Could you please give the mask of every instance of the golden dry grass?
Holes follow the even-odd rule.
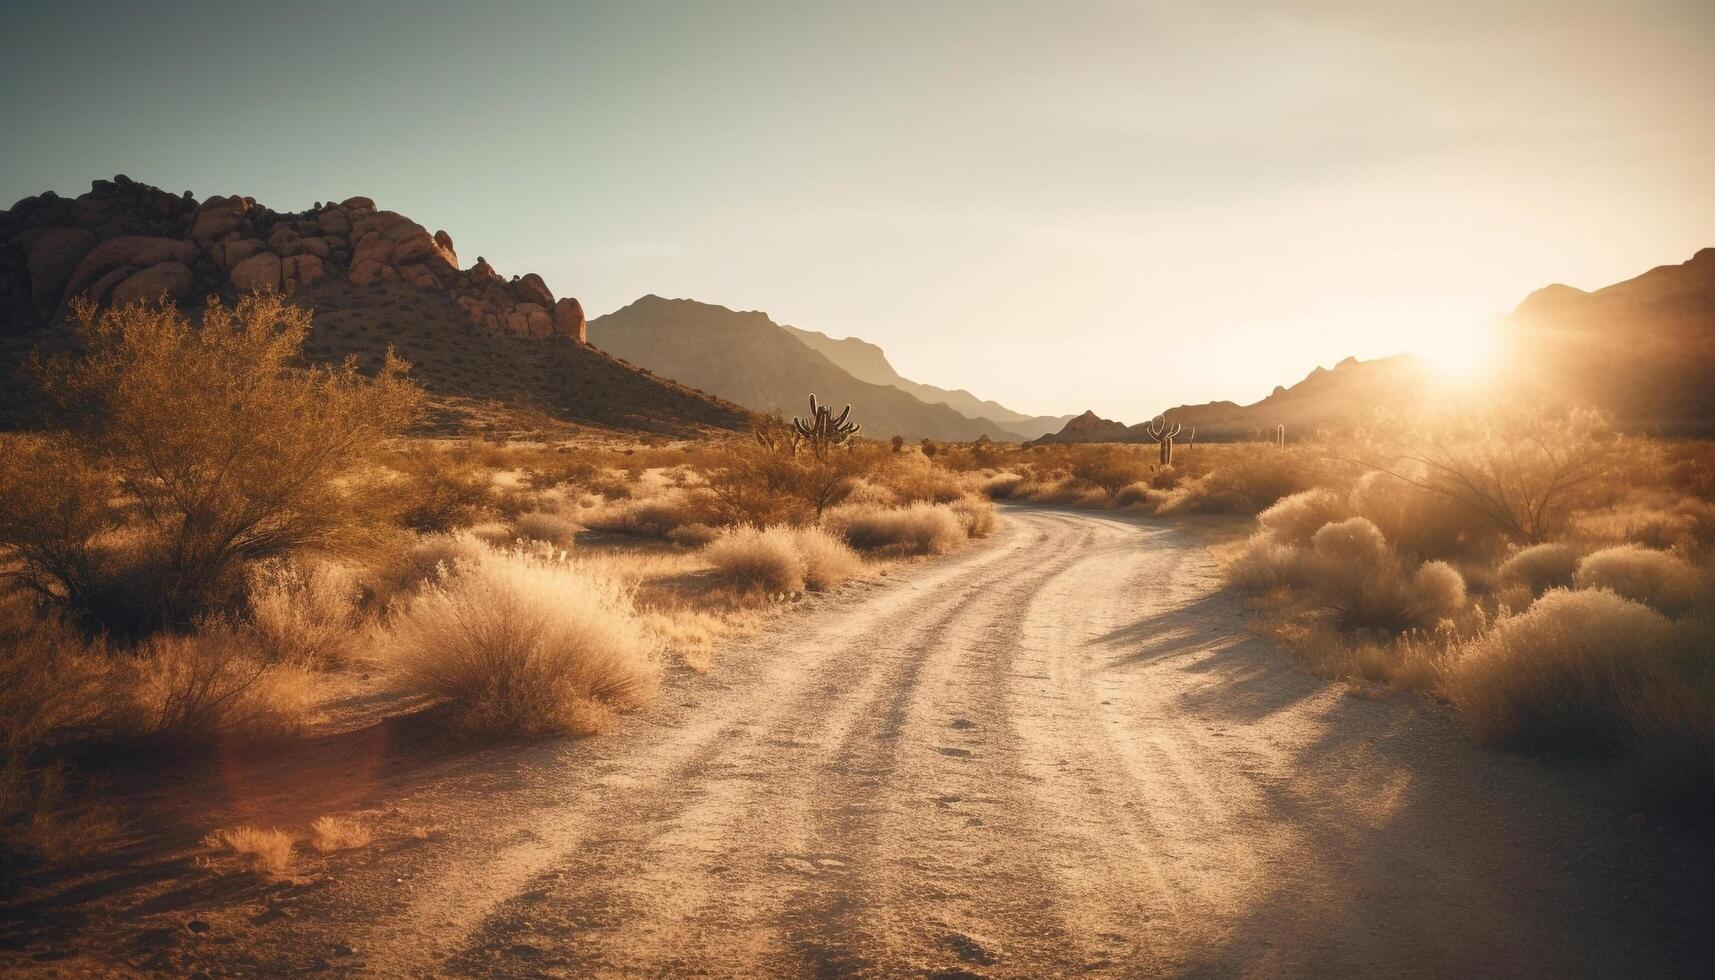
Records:
[[[204,844],[215,851],[235,857],[241,865],[252,871],[274,877],[283,877],[290,871],[295,858],[293,837],[282,830],[241,826],[212,832],[204,838]]]
[[[325,854],[368,846],[374,840],[374,831],[368,823],[358,818],[337,816],[329,814],[318,818],[311,825],[310,845],[318,852]]]

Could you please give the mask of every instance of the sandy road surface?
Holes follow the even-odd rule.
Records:
[[[1187,534],[1163,525],[1067,511],[1012,508],[995,538],[970,552],[826,598],[779,630],[725,656],[712,676],[671,683],[659,704],[605,739],[496,750],[405,795],[401,810],[450,828],[428,847],[384,850],[297,894],[253,897],[210,917],[219,936],[172,962],[216,971],[312,969],[389,975],[1094,975],[1275,974],[1692,975],[1709,966],[1715,866],[1705,839],[1629,824],[1589,776],[1473,748],[1445,712],[1411,697],[1367,700],[1297,671],[1286,656],[1245,631],[1243,608],[1220,590],[1214,558]]]

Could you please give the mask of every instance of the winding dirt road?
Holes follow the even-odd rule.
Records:
[[[1411,696],[1369,700],[1298,671],[1284,654],[1246,630],[1243,606],[1220,590],[1216,560],[1187,533],[1159,523],[1056,510],[1008,508],[1003,528],[983,546],[821,599],[776,631],[724,656],[710,676],[675,679],[657,705],[600,740],[496,749],[403,795],[399,811],[449,828],[427,846],[386,849],[292,895],[255,896],[246,914],[213,919],[233,940],[176,962],[224,970],[323,969],[389,975],[1185,975],[1693,975],[1710,964],[1711,850],[1706,840],[1626,820],[1588,770],[1560,770],[1472,747],[1446,712]]]

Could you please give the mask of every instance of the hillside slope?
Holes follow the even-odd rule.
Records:
[[[900,375],[888,360],[881,347],[857,338],[834,339],[823,333],[785,325],[786,330],[860,380],[899,388],[925,402],[946,404],[967,417],[987,419],[1025,439],[1033,439],[1061,428],[1072,416],[1030,416],[1010,409],[993,400],[983,400],[963,388],[951,390],[913,381]]]
[[[80,297],[105,305],[167,297],[193,310],[210,294],[234,299],[242,290],[279,290],[315,311],[314,328],[304,352],[312,359],[337,360],[353,354],[363,365],[377,365],[390,344],[413,364],[413,374],[428,390],[443,428],[483,414],[482,406],[540,412],[562,420],[608,427],[678,434],[743,427],[749,416],[743,409],[626,365],[586,344],[584,314],[576,298],[555,298],[539,275],[504,278],[482,259],[462,270],[451,238],[357,196],[296,213],[275,212],[246,197],[173,195],[119,176],[72,200],[49,193],[22,200],[0,216],[0,415],[18,423],[31,407],[18,369],[31,351],[68,345],[67,306]]]
[[[1519,382],[1545,394],[1587,401],[1609,411],[1627,428],[1682,435],[1715,436],[1715,248],[1704,248],[1683,264],[1660,266],[1634,278],[1590,292],[1563,285],[1549,286],[1530,295],[1505,321],[1510,372]]]
[[[629,361],[757,411],[799,413],[809,392],[836,406],[849,403],[866,436],[969,441],[985,436],[995,440],[1014,441],[1020,437],[986,419],[971,419],[945,404],[928,404],[901,389],[858,379],[759,311],[742,312],[685,299],[668,299],[650,294],[619,310],[589,322],[590,343]]]

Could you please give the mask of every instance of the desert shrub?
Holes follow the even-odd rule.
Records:
[[[1568,591],[1555,588],[1524,612],[1501,620],[1461,650],[1452,663],[1444,688],[1478,737],[1505,744],[1573,751],[1604,751],[1620,746],[1626,735],[1623,700],[1651,675],[1664,670],[1673,632],[1670,623],[1656,611],[1606,590]]]
[[[1357,478],[1347,498],[1351,513],[1371,520],[1399,552],[1421,558],[1460,559],[1487,561],[1499,557],[1509,540],[1494,523],[1453,497],[1429,490],[1384,472],[1372,471]]]
[[[242,826],[237,828],[218,830],[204,837],[204,845],[219,852],[232,855],[250,870],[274,877],[284,876],[290,869],[294,859],[294,839],[282,830]]]
[[[439,447],[431,443],[417,442],[390,458],[387,465],[399,475],[390,491],[395,497],[399,525],[421,533],[442,533],[473,524],[496,503],[496,491],[491,472],[474,459],[470,449],[463,447]]]
[[[1246,590],[1260,593],[1290,587],[1297,583],[1305,555],[1301,549],[1277,542],[1270,535],[1259,533],[1252,536],[1234,556],[1226,567],[1226,577],[1231,584]]]
[[[249,574],[249,615],[244,631],[264,660],[324,670],[350,661],[357,638],[359,588],[353,570],[334,562],[276,559],[254,565]]]
[[[440,575],[450,575],[478,560],[487,552],[487,546],[467,530],[458,532],[410,535],[408,543],[393,554],[386,562],[368,570],[364,580],[379,605],[385,606]]]
[[[862,551],[896,555],[916,555],[943,554],[960,548],[967,540],[965,528],[957,514],[949,507],[924,503],[919,503],[900,508],[842,507],[830,512],[824,524],[838,534],[852,547]]]
[[[474,734],[594,733],[608,727],[616,713],[638,706],[652,696],[660,680],[652,642],[635,615],[630,596],[619,585],[571,562],[517,550],[486,551],[475,560],[460,560],[455,572],[430,582],[404,606],[394,624],[390,643],[402,679],[408,688],[449,702],[455,727]]]
[[[955,500],[948,505],[961,524],[967,538],[973,539],[986,537],[992,533],[998,524],[998,520],[994,507],[986,498],[970,495],[966,495]]]
[[[578,523],[559,513],[547,511],[530,511],[518,515],[513,522],[513,531],[519,538],[544,542],[560,547],[569,547],[582,528]]]
[[[890,459],[871,470],[869,480],[855,481],[850,491],[839,502],[864,503],[886,505],[917,502],[948,503],[960,499],[966,493],[966,484],[958,473],[919,457],[907,459]],[[866,483],[884,488],[889,492],[854,496]]]
[[[811,591],[824,591],[835,587],[860,574],[863,568],[863,561],[841,540],[819,526],[793,529],[794,545],[802,562],[805,588]]]
[[[1114,446],[1096,446],[1087,448],[1073,460],[1069,471],[1073,477],[1101,488],[1110,498],[1129,484],[1145,480],[1149,477],[1149,465],[1136,450]]]
[[[1573,513],[1614,464],[1613,444],[1600,417],[1589,412],[1558,414],[1549,411],[1502,409],[1494,412],[1395,428],[1391,448],[1378,449],[1373,455],[1390,457],[1384,462],[1370,461],[1370,467],[1458,503],[1516,543],[1533,545],[1563,534]]]
[[[1374,524],[1361,517],[1325,525],[1313,535],[1311,553],[1302,566],[1303,581],[1322,605],[1336,613],[1345,626],[1398,632],[1415,627],[1428,627],[1461,611],[1465,602],[1465,585],[1458,572],[1442,562],[1429,562],[1408,573]]]
[[[301,734],[313,716],[313,682],[302,668],[268,663],[255,655],[251,644],[236,630],[220,621],[209,621],[192,634],[159,634],[144,642],[135,654],[122,662],[127,716],[123,724],[128,733],[153,740],[179,743],[233,740],[264,742]]]
[[[1592,553],[1579,562],[1573,583],[1580,589],[1606,588],[1626,598],[1645,603],[1670,614],[1686,611],[1697,603],[1705,586],[1703,576],[1693,565],[1673,554],[1632,545],[1620,545]]]
[[[722,532],[717,528],[705,523],[697,522],[676,527],[669,532],[667,536],[672,543],[687,548],[701,548],[718,539]]]
[[[350,363],[338,368],[297,365],[310,314],[271,296],[256,296],[229,307],[213,301],[195,327],[174,307],[129,306],[103,311],[85,303],[74,308],[82,354],[43,361],[37,375],[55,426],[48,439],[60,448],[36,457],[69,492],[67,516],[24,531],[41,499],[13,492],[19,483],[15,462],[0,462],[0,544],[18,559],[26,586],[68,608],[88,625],[140,635],[164,627],[183,628],[234,599],[249,563],[308,550],[342,551],[365,539],[373,497],[361,476],[377,445],[418,417],[422,393],[405,378],[406,366],[390,356],[377,376],[364,376]],[[126,521],[146,529],[135,540],[152,574],[138,580],[145,601],[132,608],[104,608],[85,586],[102,557],[97,531]],[[97,499],[101,479],[124,487],[124,496]]]
[[[987,479],[979,489],[992,500],[1001,500],[1010,499],[1025,481],[1025,476],[1021,473],[1007,471],[995,475]]]
[[[1498,573],[1503,580],[1521,583],[1530,589],[1533,595],[1539,596],[1551,588],[1564,588],[1572,585],[1579,558],[1575,549],[1563,543],[1544,543],[1520,549],[1500,565]]]
[[[1178,508],[1185,513],[1256,513],[1266,509],[1282,498],[1313,488],[1326,482],[1325,466],[1307,450],[1246,447],[1245,451],[1235,453],[1200,479],[1187,482],[1190,491]]]
[[[1343,520],[1350,516],[1345,504],[1338,495],[1327,489],[1318,488],[1292,494],[1279,499],[1258,515],[1257,520],[1260,530],[1275,542],[1296,547],[1308,547],[1314,534],[1325,525]]]
[[[1138,481],[1121,488],[1113,497],[1114,505],[1121,508],[1140,509],[1153,512],[1161,496],[1160,492],[1153,487],[1150,482]]]
[[[374,838],[373,830],[367,823],[355,818],[325,815],[316,819],[311,826],[311,846],[318,852],[324,854],[367,846]]]
[[[704,556],[719,572],[724,579],[742,591],[770,594],[800,592],[806,588],[806,570],[793,529],[785,526],[762,528],[741,526],[732,530],[704,549]]]

